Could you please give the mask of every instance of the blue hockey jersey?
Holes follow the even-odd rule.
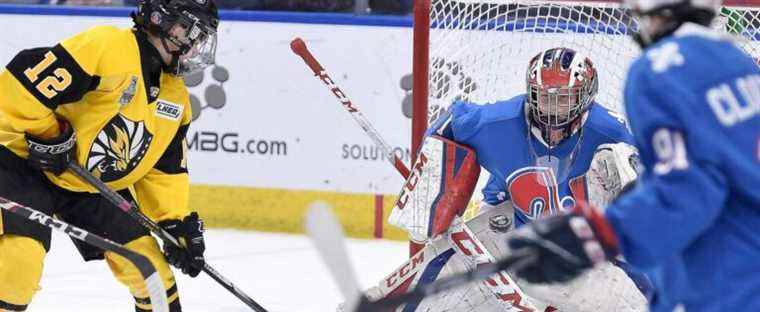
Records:
[[[630,68],[625,89],[625,106],[645,171],[636,188],[607,207],[606,216],[618,235],[622,252],[630,264],[649,272],[658,293],[652,302],[652,311],[671,311],[680,304],[687,311],[760,311],[760,116],[760,72],[755,63],[728,39],[720,37],[707,28],[687,23],[680,27],[675,34],[646,49]]]
[[[587,199],[584,176],[589,167],[597,147],[602,144],[623,142],[634,144],[621,116],[595,103],[588,113],[582,131],[578,131],[550,150],[542,140],[531,134],[525,113],[525,94],[508,100],[485,105],[457,102],[449,109],[450,119],[438,132],[444,136],[475,149],[479,164],[491,174],[488,184],[483,188],[484,199],[487,203],[495,205],[508,200],[512,202],[515,212],[515,222],[518,226],[540,217],[554,214],[561,210],[573,207],[576,200]]]

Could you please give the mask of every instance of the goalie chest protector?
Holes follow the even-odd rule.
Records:
[[[484,200],[488,203],[494,205],[510,200],[515,208],[516,222],[518,226],[537,218],[553,214],[573,207],[577,200],[587,200],[584,175],[588,169],[598,146],[602,144],[623,142],[632,144],[633,140],[621,116],[595,103],[584,118],[583,128],[551,149],[530,133],[524,109],[526,95],[520,95],[511,99],[485,105],[457,102],[450,109],[450,121],[445,123],[435,132],[475,149],[479,164],[492,175],[483,190]]]

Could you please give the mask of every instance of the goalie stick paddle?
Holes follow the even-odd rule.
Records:
[[[389,161],[405,179],[409,177],[410,171],[392,149],[370,122],[358,108],[336,84],[323,67],[308,49],[304,41],[300,38],[296,38],[291,41],[291,49],[296,55],[300,56],[318,79],[323,82],[330,91],[339,101],[346,110],[350,113],[352,117],[372,140],[375,144],[381,148]]]
[[[523,265],[530,263],[535,260],[535,252],[531,249],[516,250],[507,257],[499,260],[497,262],[480,265],[476,269],[440,279],[428,284],[421,285],[406,293],[384,298],[371,302],[360,290],[353,267],[350,262],[346,252],[342,229],[326,203],[316,203],[311,205],[305,219],[306,232],[310,237],[322,258],[347,301],[346,311],[359,312],[385,312],[390,311],[407,302],[418,300],[473,282],[486,279],[501,271],[516,269]]]
[[[305,228],[322,259],[338,285],[341,292],[345,298],[347,303],[347,311],[353,311],[357,305],[361,294],[360,288],[356,278],[355,272],[346,252],[341,225],[338,222],[327,204],[322,202],[317,202],[310,206],[305,219]]]
[[[103,182],[72,160],[67,167],[78,176],[97,189],[102,196],[142,224],[166,243],[173,244],[178,247],[181,247],[180,243],[172,236],[157,224],[142,213],[134,203],[128,201],[116,192],[112,190]],[[201,269],[213,279],[255,311],[260,312],[268,312],[264,308],[246,294],[207,263]]]
[[[472,270],[439,279],[429,284],[419,285],[409,292],[398,295],[387,297],[374,301],[369,301],[363,296],[357,309],[351,311],[372,312],[383,312],[396,308],[402,304],[426,298],[451,289],[463,286],[469,283],[486,279],[499,272],[518,268],[535,260],[534,250],[526,249],[516,251],[506,257],[501,259],[494,263],[483,264]]]
[[[138,269],[144,280],[149,296],[153,312],[169,312],[168,301],[164,287],[161,279],[155,268],[146,257],[142,255],[127,249],[121,245],[109,240],[93,234],[47,215],[34,209],[19,204],[4,198],[0,197],[0,207],[25,219],[64,233],[76,239],[80,240],[104,250],[113,252],[121,256],[129,261]]]

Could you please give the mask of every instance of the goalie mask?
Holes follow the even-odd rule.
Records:
[[[160,38],[164,49],[173,55],[166,71],[172,74],[180,76],[199,71],[215,63],[215,57],[217,41],[217,36],[216,32],[219,21],[218,12],[213,0],[141,0],[138,4],[137,11],[131,14],[137,28],[142,29]],[[172,45],[177,48],[172,49]]]
[[[527,91],[526,104],[530,123],[541,131],[541,136],[549,146],[554,146],[571,134],[574,129],[578,126],[580,118],[591,106],[598,89],[597,71],[589,59],[580,55],[576,51],[566,48],[553,48],[540,53],[530,61],[527,71]]]

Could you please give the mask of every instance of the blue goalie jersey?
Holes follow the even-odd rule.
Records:
[[[730,39],[720,37],[707,28],[687,23],[680,27],[675,34],[646,49],[642,57],[633,63],[628,74],[625,91],[625,106],[645,171],[636,188],[607,207],[606,216],[618,235],[621,249],[629,263],[647,272],[655,286],[657,294],[652,302],[652,312],[671,311],[680,305],[687,311],[760,311],[760,116],[760,72],[754,60],[745,55]]]
[[[577,200],[586,200],[587,196],[584,176],[589,167],[597,147],[602,144],[623,142],[634,144],[621,116],[595,103],[586,116],[581,129],[550,150],[537,136],[531,134],[525,112],[525,94],[508,100],[485,105],[456,102],[449,110],[450,118],[443,118],[430,128],[440,134],[475,150],[479,164],[490,173],[490,178],[483,190],[484,199],[487,203],[495,205],[508,200],[512,202],[515,212],[515,222],[518,227],[534,219],[553,214],[564,209],[572,208]]]

